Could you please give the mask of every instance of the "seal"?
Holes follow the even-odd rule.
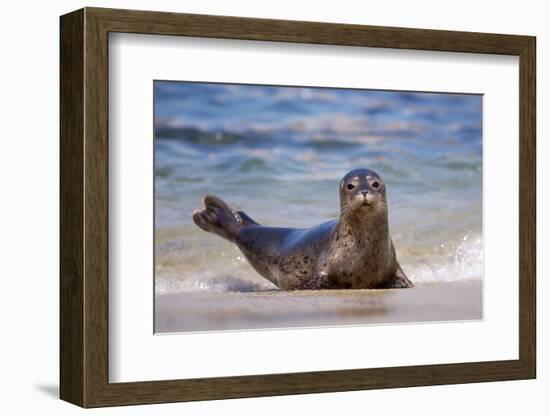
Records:
[[[256,271],[283,290],[312,289],[349,289],[408,288],[413,286],[400,267],[389,231],[386,186],[381,176],[369,169],[356,169],[347,173],[340,182],[339,188],[340,200],[340,219],[325,222],[311,228],[303,229],[269,227],[260,225],[243,212],[234,210],[222,200],[214,196],[203,197],[204,209],[193,211],[193,219],[196,225],[207,232],[211,232],[236,244]]]

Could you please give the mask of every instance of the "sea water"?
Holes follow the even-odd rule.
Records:
[[[276,289],[273,285],[256,273],[236,247],[213,234],[202,231],[192,221],[192,211],[201,207],[204,194],[216,195],[262,224],[271,226],[308,227],[339,216],[338,188],[341,177],[352,168],[368,168],[374,170],[384,178],[387,188],[390,230],[402,269],[413,282],[419,284],[482,279],[482,95],[237,85],[156,81],[154,85],[155,101],[155,287],[157,295],[204,292],[248,292]]]

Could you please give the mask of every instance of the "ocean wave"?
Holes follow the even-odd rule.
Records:
[[[224,145],[233,144],[245,138],[246,137],[238,133],[226,131],[211,131],[203,130],[192,127],[157,127],[155,130],[155,138],[159,140],[180,140],[195,144]]]
[[[403,265],[410,279],[416,283],[424,283],[449,282],[478,279],[479,280],[483,278],[483,246],[482,237],[466,234],[456,246],[439,261],[434,255],[429,261],[425,260],[416,264],[411,264],[408,268]]]
[[[256,292],[278,290],[273,284],[266,280],[250,280],[243,277],[239,277],[231,275],[216,275],[210,274],[197,277],[189,277],[185,279],[169,278],[165,277],[156,279],[155,291],[157,295],[180,293],[205,292],[225,293],[226,292]]]
[[[406,273],[413,283],[431,283],[454,282],[472,280],[481,280],[483,276],[483,261],[482,238],[466,234],[456,246],[440,259],[435,256],[418,263],[412,262],[408,259],[401,259],[401,264]],[[245,264],[241,276],[224,273],[222,264],[212,264],[213,271],[203,270],[200,275],[182,277],[166,275],[156,277],[156,291],[157,295],[180,293],[207,292],[223,293],[230,292],[256,292],[278,290],[273,284],[255,273],[249,273]],[[239,263],[247,263],[241,255],[235,255]]]

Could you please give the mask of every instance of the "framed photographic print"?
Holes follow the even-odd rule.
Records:
[[[535,292],[535,37],[90,8],[61,16],[61,399],[87,407],[402,387],[535,378],[536,371]]]

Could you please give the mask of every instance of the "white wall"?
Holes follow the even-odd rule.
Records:
[[[549,236],[548,222],[542,224],[541,213],[549,204],[542,199],[542,183],[548,176],[549,169],[542,169],[543,162],[550,163],[550,146],[542,141],[545,104],[550,98],[546,60],[550,56],[548,14],[542,1],[414,1],[330,1],[300,2],[296,0],[260,1],[233,0],[224,2],[211,0],[177,1],[83,1],[54,0],[47,2],[4,2],[1,14],[2,48],[0,90],[2,150],[0,154],[0,180],[2,200],[0,204],[0,275],[3,282],[0,303],[2,338],[0,345],[0,379],[2,395],[0,407],[6,414],[22,414],[34,410],[46,414],[76,414],[82,410],[56,399],[58,380],[58,61],[58,16],[83,6],[96,6],[306,20],[536,35],[538,43],[538,123],[539,267],[538,271],[539,351],[538,380],[346,393],[313,395],[148,406],[88,411],[88,414],[232,414],[295,414],[299,412],[314,412],[318,414],[382,414],[462,415],[466,412],[545,415],[549,407],[547,396],[550,386],[550,365],[543,352],[548,334],[541,331],[547,310],[542,303],[550,300],[548,286],[543,283],[542,256],[542,239]]]

